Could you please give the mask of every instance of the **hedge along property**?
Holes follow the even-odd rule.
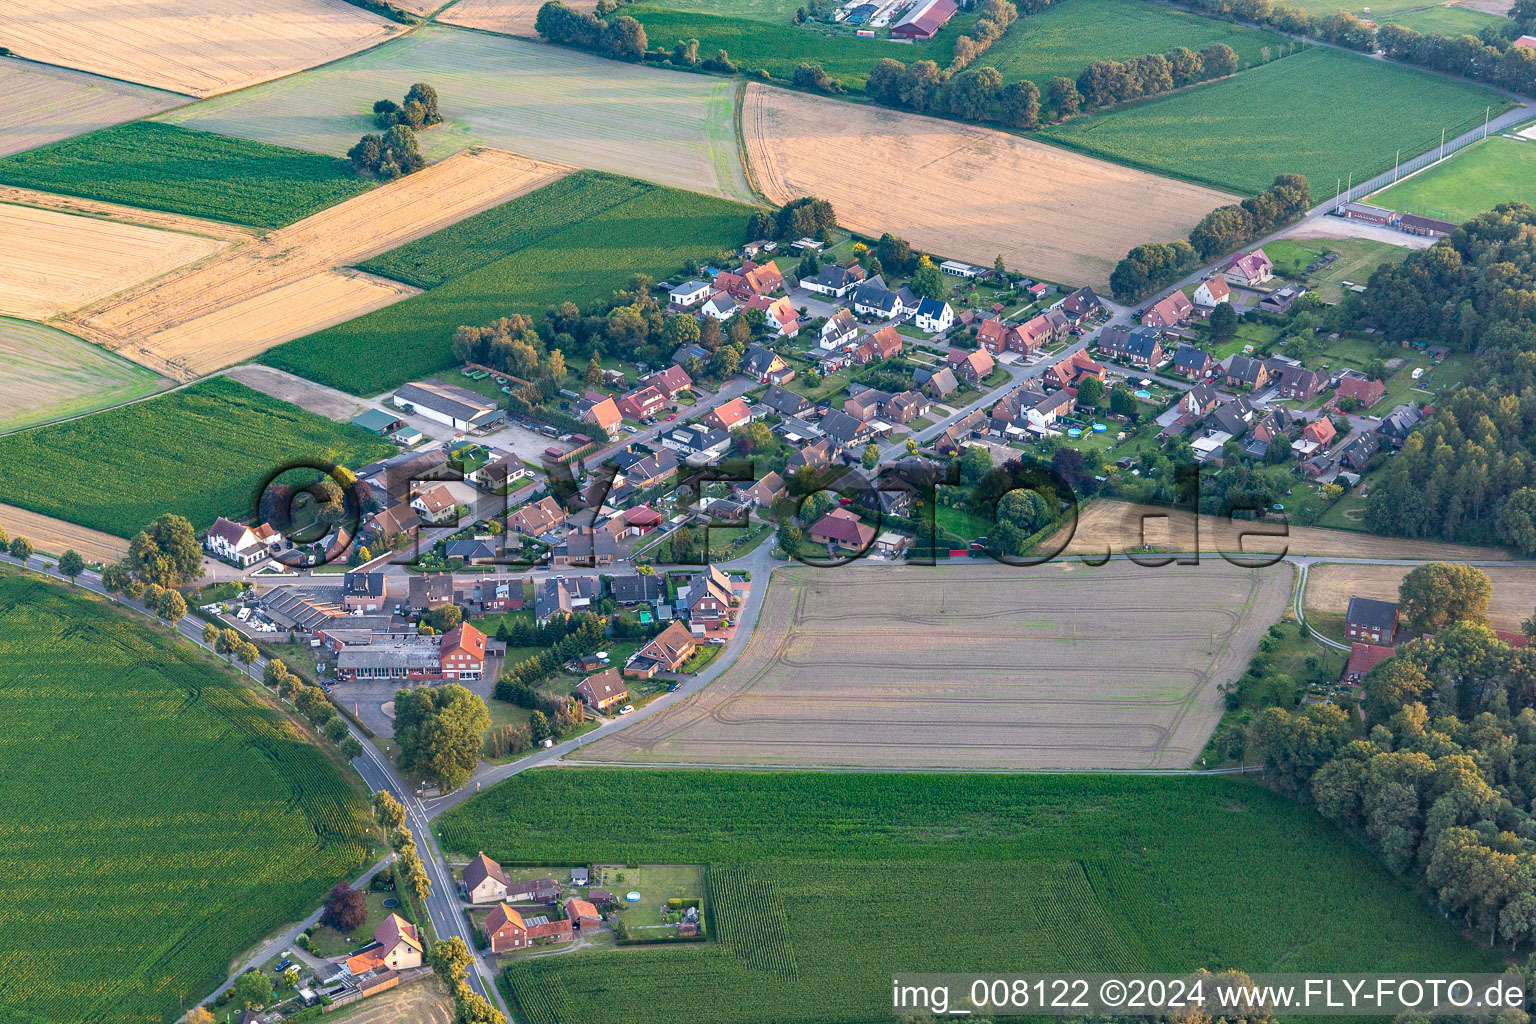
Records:
[[[428,288],[425,292],[401,303],[267,351],[262,362],[358,395],[371,395],[454,364],[451,341],[458,326],[480,326],[515,313],[537,318],[550,306],[570,301],[585,310],[607,299],[635,273],[665,278],[691,258],[704,259],[742,244],[754,207],[594,171],[582,171],[362,265],[371,273]]]

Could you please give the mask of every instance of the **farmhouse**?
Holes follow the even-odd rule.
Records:
[[[1341,683],[1359,685],[1367,673],[1377,665],[1394,655],[1395,651],[1391,646],[1379,646],[1354,641],[1351,646],[1350,655],[1341,679]]]
[[[843,508],[834,508],[809,528],[807,535],[813,543],[824,544],[833,549],[854,552],[860,552],[868,548],[875,538],[876,530],[866,524],[855,513]]]
[[[525,948],[529,943],[528,928],[520,913],[509,905],[499,902],[485,918],[484,929],[490,949],[494,954]]]
[[[557,528],[565,522],[566,517],[563,509],[553,497],[547,495],[538,501],[520,508],[508,518],[508,525],[514,532],[536,537],[542,536]]]
[[[430,383],[408,383],[398,388],[392,399],[395,406],[408,413],[415,413],[458,430],[485,430],[504,417],[494,402],[475,393],[459,387]]]
[[[375,945],[348,958],[345,965],[354,977],[377,970],[386,969],[398,971],[422,965],[424,948],[414,925],[406,921],[397,914],[391,913],[374,931]]]
[[[1150,307],[1141,318],[1141,324],[1145,327],[1162,329],[1174,327],[1187,321],[1194,311],[1193,303],[1181,291],[1176,291]]]
[[[572,897],[566,900],[564,907],[567,918],[573,925],[577,931],[589,931],[597,929],[601,924],[601,916],[593,904],[587,900]]]
[[[369,409],[351,419],[352,424],[382,437],[388,436],[402,429],[405,425],[404,421],[389,413],[375,409]]]
[[[576,693],[587,706],[597,711],[601,711],[628,698],[628,693],[617,669],[610,667],[599,673],[587,676],[575,688]]]
[[[263,525],[258,531],[219,516],[205,534],[204,545],[207,550],[217,557],[243,568],[254,564],[269,555],[276,547],[281,538],[270,526]]]
[[[954,323],[954,313],[949,303],[929,298],[924,298],[919,302],[914,315],[913,322],[919,329],[931,334],[947,330]],[[950,0],[934,0],[934,2],[950,2]]]
[[[463,869],[462,876],[465,893],[470,903],[475,904],[498,902],[506,897],[508,885],[506,876],[499,864],[486,856],[482,851]]]
[[[958,10],[955,0],[920,0],[889,30],[892,37],[920,42],[931,40]]]
[[[675,620],[661,633],[630,657],[623,670],[624,675],[650,678],[661,671],[676,672],[696,650],[697,644],[688,628]]]
[[[1229,284],[1250,288],[1255,288],[1273,278],[1273,264],[1262,248],[1235,258],[1228,266],[1223,275]]]
[[[1399,611],[1397,604],[1373,599],[1351,596],[1346,615],[1346,635],[1350,640],[1390,646],[1398,623]]]
[[[1225,278],[1219,275],[1214,275],[1203,282],[1195,291],[1193,297],[1195,305],[1204,309],[1213,309],[1216,305],[1230,301],[1230,288]]]

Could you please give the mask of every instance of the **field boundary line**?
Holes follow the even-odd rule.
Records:
[[[770,207],[776,206],[761,188],[752,167],[748,152],[744,126],[744,110],[748,81],[744,76],[738,80],[733,109],[733,127],[738,157],[748,189],[756,200]]]

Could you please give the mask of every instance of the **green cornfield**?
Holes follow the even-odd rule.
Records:
[[[254,513],[260,490],[273,474],[294,462],[339,464],[354,468],[399,449],[359,428],[329,420],[256,391],[227,378],[217,376],[171,393],[86,417],[0,437],[0,501],[127,538],[159,514],[170,511],[186,516],[198,530],[206,529],[218,515],[243,518]]]
[[[1242,970],[1257,971],[1489,970],[1498,956],[1462,939],[1371,858],[1312,812],[1238,778],[676,771],[564,769],[529,771],[469,800],[439,819],[445,849],[486,853],[506,863],[698,863],[708,865],[707,909],[715,942],[515,960],[501,979],[519,1017],[537,1024],[824,1024],[889,1020],[891,977],[899,973]],[[572,823],[572,806],[602,808],[589,823]]]
[[[751,206],[593,171],[577,173],[368,262],[364,269],[430,289],[418,296],[266,351],[261,362],[358,395],[372,395],[452,365],[451,339],[457,326],[485,324],[514,312],[540,317],[549,305],[571,300],[584,308],[609,296],[635,273],[666,278],[691,257],[704,260],[743,243]]]
[[[373,187],[377,182],[357,176],[347,161],[330,156],[155,122],[131,122],[62,141],[0,160],[0,183],[259,227],[276,227],[291,223]]]
[[[174,1019],[225,978],[231,961],[281,924],[302,918],[331,885],[363,864],[371,845],[371,816],[365,795],[343,778],[329,758],[232,672],[187,643],[137,622],[107,602],[18,571],[0,570],[0,715],[5,752],[0,807],[0,1020],[22,1024],[160,1024]]]

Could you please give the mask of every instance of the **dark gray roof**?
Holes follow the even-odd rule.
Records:
[[[495,552],[492,546],[484,540],[472,539],[449,541],[446,546],[446,557],[450,559],[457,558],[468,560],[476,558],[494,558]]]
[[[614,601],[621,604],[632,604],[652,602],[660,599],[665,593],[665,588],[660,577],[655,575],[635,574],[613,577],[610,586],[610,591]]]
[[[547,578],[537,583],[535,595],[535,617],[542,620],[557,614],[570,614],[572,610],[569,593],[561,580],[551,578]]]
[[[916,315],[923,317],[940,318],[947,304],[939,300],[928,298],[923,298],[918,305]]]
[[[1384,632],[1389,631],[1394,625],[1398,611],[1398,604],[1363,597],[1351,596],[1346,618],[1347,623],[1380,630]]]
[[[841,444],[850,444],[862,432],[863,426],[862,422],[838,410],[834,410],[827,413],[820,422],[820,427],[825,434]]]
[[[1197,347],[1181,343],[1176,350],[1174,356],[1174,368],[1181,371],[1202,370],[1206,368],[1210,359],[1209,353]]]
[[[777,385],[770,385],[758,404],[766,406],[782,416],[793,416],[804,410],[809,404],[808,400],[797,394]]]

